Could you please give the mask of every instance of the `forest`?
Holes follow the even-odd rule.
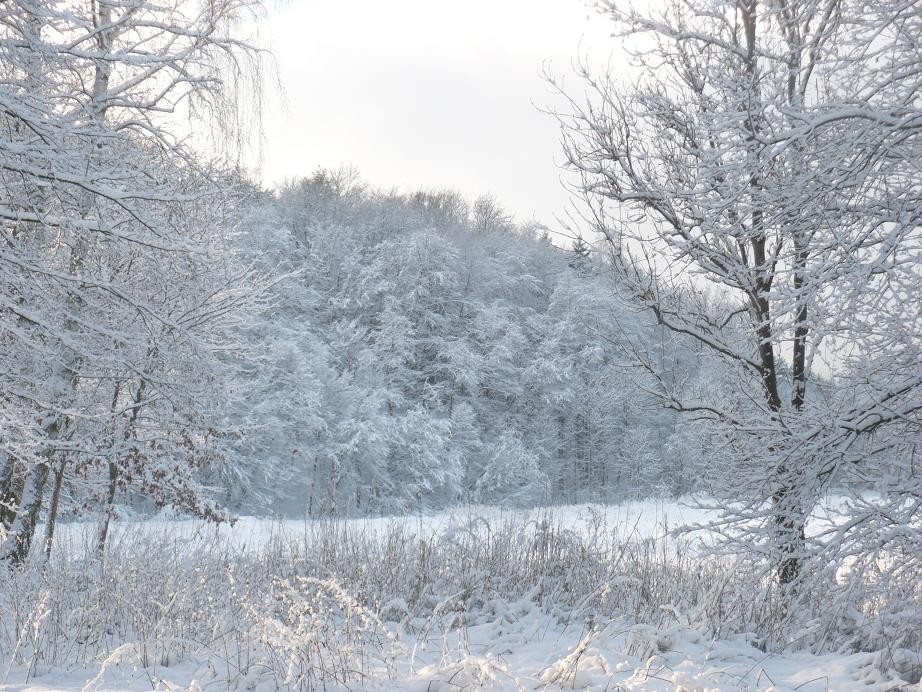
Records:
[[[705,0],[588,3],[630,61],[630,77],[579,63],[580,89],[548,76],[561,106],[554,110],[576,213],[567,219],[521,221],[491,194],[470,199],[448,187],[382,189],[363,180],[361,169],[332,163],[270,187],[243,165],[272,58],[249,32],[273,10],[256,0],[10,0],[0,5],[0,690],[206,689],[909,689],[922,675],[922,6],[917,0]]]
[[[237,253],[261,275],[283,275],[265,297],[271,306],[241,332],[257,353],[232,380],[237,393],[229,415],[241,431],[219,483],[239,507],[283,510],[288,516],[399,513],[445,508],[458,503],[533,505],[616,500],[662,494],[677,496],[695,489],[702,455],[693,425],[660,408],[632,382],[626,337],[659,344],[663,365],[696,380],[698,359],[689,344],[676,343],[618,292],[603,264],[588,249],[565,251],[551,243],[547,228],[517,225],[491,197],[469,203],[452,191],[393,194],[366,189],[353,171],[320,171],[272,195],[258,195],[247,206],[243,234]]]

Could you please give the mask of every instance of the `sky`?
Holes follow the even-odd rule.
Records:
[[[521,221],[536,219],[551,226],[568,204],[569,196],[562,185],[560,131],[554,117],[540,111],[560,103],[541,74],[544,69],[564,78],[568,90],[583,91],[571,68],[577,55],[609,56],[612,49],[606,20],[586,8],[584,0],[289,0],[271,9],[262,37],[274,54],[282,91],[267,97],[260,174],[267,185],[310,174],[317,167],[357,166],[365,182],[384,189],[452,188],[471,198],[490,193]]]

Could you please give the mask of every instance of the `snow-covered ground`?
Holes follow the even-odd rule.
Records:
[[[419,642],[409,637],[398,643],[403,654],[380,666],[378,676],[340,687],[326,683],[326,689],[368,689],[449,692],[478,687],[500,690],[702,690],[830,691],[910,689],[879,674],[872,654],[814,656],[809,654],[766,655],[742,639],[708,642],[695,630],[679,627],[651,632],[638,627],[629,632],[615,623],[591,631],[584,626],[560,626],[527,604],[504,619],[467,626],[463,639],[457,634],[439,640],[425,652],[420,651]],[[27,683],[22,668],[14,668],[0,689],[45,692],[53,690],[209,690],[234,689],[277,690],[274,680],[261,683],[259,671],[228,684],[228,673],[204,654],[169,667],[141,668],[137,651],[128,645],[102,664],[70,670],[42,670]]]
[[[508,509],[494,506],[476,505],[458,506],[441,512],[407,515],[337,519],[332,523],[353,531],[381,535],[396,525],[420,537],[429,537],[481,524],[490,525],[509,521],[514,523],[549,521],[558,526],[576,531],[601,530],[614,532],[623,538],[664,538],[677,527],[702,523],[715,516],[711,511],[693,506],[689,502],[661,499],[649,499],[613,505],[586,504],[545,507],[530,510]],[[127,536],[168,534],[179,539],[192,540],[206,536],[229,544],[240,550],[259,550],[273,539],[296,540],[307,531],[313,531],[331,520],[319,519],[271,519],[241,515],[234,523],[212,524],[193,519],[176,519],[160,517],[134,521],[113,522],[110,529],[113,541],[117,542]],[[91,522],[60,523],[55,529],[55,545],[69,553],[80,552],[94,541],[95,524]],[[40,525],[36,535],[44,535],[44,526]]]
[[[283,521],[243,518],[234,527],[164,519],[118,524],[105,567],[82,559],[93,525],[61,525],[56,552],[41,587],[21,582],[0,583],[0,595],[9,607],[0,624],[0,690],[190,690],[357,689],[455,691],[476,687],[501,690],[889,690],[909,688],[891,673],[882,673],[878,653],[812,655],[798,650],[766,654],[749,633],[735,632],[715,638],[703,615],[664,585],[674,560],[679,571],[674,590],[696,583],[695,558],[671,557],[663,539],[674,526],[706,520],[708,513],[672,502],[654,501],[607,507],[577,506],[525,512],[473,506],[433,515],[328,522]],[[630,541],[647,546],[623,558],[617,549]],[[616,560],[623,564],[616,570],[605,565]],[[77,563],[86,573],[68,571]]]

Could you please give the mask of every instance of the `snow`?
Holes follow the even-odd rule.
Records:
[[[679,526],[706,522],[716,516],[712,510],[695,506],[692,501],[683,499],[652,498],[608,505],[592,503],[546,506],[530,509],[511,509],[493,505],[458,505],[442,511],[403,515],[389,515],[336,519],[336,525],[379,532],[397,524],[424,535],[438,534],[458,525],[479,521],[523,520],[528,521],[546,519],[569,529],[578,529],[592,523],[602,524],[610,528],[620,527],[627,533],[636,533],[638,537],[659,537]],[[212,524],[197,519],[172,517],[165,513],[150,519],[128,520],[112,524],[112,531],[141,531],[155,533],[170,529],[190,538],[198,532],[211,531],[234,542],[241,547],[261,542],[274,535],[296,536],[308,527],[317,526],[330,521],[326,519],[285,519],[250,516],[238,516],[233,523]],[[95,529],[95,524],[87,522],[59,523],[54,534],[62,540],[81,540]]]
[[[506,508],[494,505],[460,505],[440,511],[407,515],[391,515],[335,519],[336,525],[358,533],[380,535],[397,526],[423,539],[461,529],[467,531],[479,524],[546,521],[567,530],[615,532],[622,540],[643,539],[669,540],[679,528],[698,526],[705,527],[719,516],[706,500],[700,507],[693,497],[678,499],[652,498],[607,505],[594,503],[548,506],[531,509]],[[292,519],[240,516],[229,522],[217,524],[189,518],[173,518],[168,512],[154,518],[113,523],[110,529],[118,542],[120,536],[168,534],[177,539],[192,540],[207,535],[226,542],[237,550],[259,550],[270,540],[293,540],[331,520],[324,519]],[[96,525],[92,522],[58,523],[55,532],[55,541],[60,550],[84,552],[95,540]],[[816,511],[808,525],[808,535],[815,535],[836,525],[836,512],[844,499],[834,496],[826,499]],[[690,534],[700,540],[707,540],[708,530],[703,528]],[[44,525],[40,523],[36,535],[44,535]]]
[[[747,635],[712,639],[693,626],[688,615],[663,603],[662,610],[672,624],[657,626],[634,621],[626,615],[602,620],[591,611],[562,611],[540,606],[533,592],[511,601],[493,596],[471,610],[447,597],[429,617],[409,616],[398,622],[378,618],[360,607],[332,581],[304,578],[326,597],[285,602],[289,613],[300,608],[301,619],[286,628],[276,622],[255,636],[263,645],[296,653],[282,669],[288,682],[259,665],[237,666],[233,652],[200,643],[181,661],[149,653],[157,645],[144,639],[122,641],[87,664],[48,666],[27,660],[0,670],[0,689],[39,692],[89,690],[187,690],[300,688],[454,691],[472,687],[501,690],[742,690],[895,690],[900,684],[880,671],[880,661],[871,653],[813,655],[801,651],[767,654]],[[709,513],[675,501],[654,500],[613,506],[579,505],[520,511],[468,506],[430,515],[370,518],[334,522],[339,529],[349,528],[382,541],[397,526],[420,541],[450,540],[453,533],[479,526],[494,532],[507,521],[522,527],[551,521],[564,532],[616,531],[624,538],[662,540],[677,524],[707,521]],[[273,545],[324,529],[324,520],[281,521],[244,516],[234,525],[209,526],[199,521],[163,518],[113,525],[114,546],[141,545],[144,538],[168,537],[174,546],[220,544],[235,554],[258,553]],[[92,524],[61,524],[56,550],[71,556],[92,545]],[[323,666],[332,675],[347,658],[363,673],[362,682],[309,679],[311,666]],[[310,648],[321,631],[329,648]],[[407,610],[399,596],[388,607]]]
[[[584,625],[558,626],[529,606],[508,617],[466,627],[463,640],[458,636],[446,637],[434,650],[419,652],[419,642],[408,637],[402,641],[405,658],[395,662],[393,676],[374,679],[366,679],[361,688],[438,692],[452,692],[475,685],[498,690],[679,690],[736,691],[745,689],[770,691],[891,690],[901,688],[874,669],[874,654],[812,656],[808,654],[767,655],[742,639],[708,642],[695,630],[679,627],[663,631],[635,627],[627,632],[615,622],[589,631]],[[138,653],[128,644],[99,666],[65,671],[51,669],[26,683],[23,670],[15,669],[0,689],[36,692],[91,690],[193,690],[222,689],[227,671],[217,670],[213,662],[204,657],[151,671],[138,666]],[[257,674],[239,689],[271,690],[275,686],[261,683]]]

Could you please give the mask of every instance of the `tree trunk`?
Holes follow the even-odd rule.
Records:
[[[55,474],[55,482],[53,490],[44,540],[46,557],[50,558],[60,498],[63,482],[66,463],[66,456],[63,454]]]
[[[20,503],[16,517],[0,546],[0,561],[16,566],[21,566],[28,556],[34,535],[43,497],[44,490],[49,473],[49,465],[47,461],[35,465],[26,475],[22,499]]]
[[[802,571],[802,554],[805,544],[805,520],[804,513],[797,508],[791,506],[791,495],[796,492],[789,483],[780,488],[773,496],[774,516],[776,528],[779,532],[780,544],[780,555],[779,562],[776,572],[779,583],[784,587],[788,587],[796,582]]]
[[[775,274],[766,250],[765,221],[761,198],[764,192],[758,166],[750,177],[749,186],[753,208],[750,214],[751,225],[752,275],[755,280],[750,300],[752,314],[754,318],[762,386],[770,416],[779,421],[783,406],[779,385],[779,374],[774,345],[777,337],[773,330],[770,298]],[[793,484],[788,463],[782,463],[776,470],[774,481],[776,488],[772,496],[773,516],[780,552],[776,572],[780,585],[786,586],[794,582],[800,574],[804,531],[801,513],[791,506],[791,500],[797,496],[799,489]],[[759,101],[757,58],[758,0],[747,0],[738,5],[745,33],[746,71],[755,91],[755,99]],[[753,109],[756,115],[748,117],[747,126],[751,137],[752,155],[756,160],[762,157],[757,144],[762,127],[759,109]]]
[[[15,566],[22,566],[29,554],[43,500],[45,487],[50,469],[51,461],[55,453],[54,441],[59,438],[63,425],[62,420],[58,417],[54,417],[45,429],[47,437],[47,447],[43,454],[44,459],[40,462],[36,463],[25,473],[21,498],[14,518],[0,545],[0,563],[6,563]]]
[[[3,458],[3,463],[0,469],[0,528],[7,531],[15,519],[23,488],[22,484],[23,478],[21,474],[17,474],[17,465],[15,459],[11,455],[5,454]]]
[[[108,466],[109,474],[109,480],[104,508],[97,525],[96,547],[95,548],[98,556],[103,556],[107,539],[110,522],[113,514],[114,501],[117,488],[118,474],[118,467],[114,462],[110,462]]]
[[[773,497],[776,527],[780,534],[781,557],[777,572],[779,581],[784,586],[794,583],[802,571],[802,553],[805,546],[805,532],[806,512],[799,502],[792,506],[797,489],[793,484],[788,464],[783,464],[779,470],[781,484]],[[791,380],[792,384],[791,403],[794,413],[803,411],[806,398],[807,368],[806,358],[809,327],[807,323],[808,307],[801,292],[804,284],[808,254],[804,240],[799,234],[794,236],[795,266],[793,284],[798,305],[794,315],[795,323]]]
[[[105,504],[97,526],[96,552],[101,557],[104,553],[110,524],[114,511],[114,501],[117,490],[119,475],[119,467],[116,462],[110,460],[108,467],[108,473],[109,477]],[[146,385],[146,380],[141,380],[132,398],[133,403],[130,416],[123,434],[123,439],[127,441],[133,437],[135,425],[141,409],[143,397]],[[122,382],[116,382],[111,409],[115,412]],[[148,349],[148,357],[152,356],[152,350]]]

